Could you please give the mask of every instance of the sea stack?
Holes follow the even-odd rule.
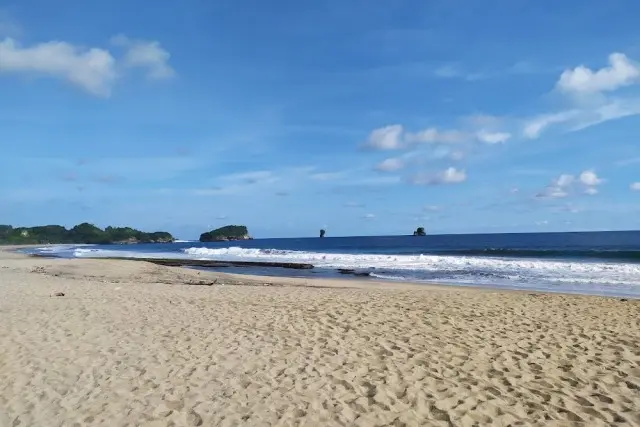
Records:
[[[413,235],[416,236],[426,236],[426,231],[425,233],[424,227],[419,227],[414,231]]]
[[[320,236],[318,237],[323,238],[324,238],[326,233],[327,232],[323,229],[321,229],[320,232]]]

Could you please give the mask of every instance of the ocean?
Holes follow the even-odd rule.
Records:
[[[341,274],[338,269],[347,269],[373,280],[401,281],[530,290],[640,298],[640,231],[601,232],[438,235],[429,235],[424,237],[404,236],[261,239],[245,241],[205,243],[186,241],[167,244],[48,246],[27,250],[31,253],[63,257],[110,257],[181,258],[232,261],[259,261],[309,263],[315,265],[313,270],[298,270],[259,267],[224,267],[217,270],[228,272],[278,276],[309,277],[356,277]]]

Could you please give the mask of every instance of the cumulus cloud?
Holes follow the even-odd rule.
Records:
[[[502,132],[491,132],[484,130],[480,130],[476,135],[478,139],[482,142],[489,144],[493,144],[504,143],[510,139],[512,135],[510,133]]]
[[[573,175],[566,174],[562,174],[554,181],[554,185],[560,187],[566,187],[570,185],[574,182],[575,178]]]
[[[640,182],[635,182],[630,185],[630,189],[633,191],[640,191]]]
[[[561,174],[560,176],[554,179],[550,185],[546,187],[543,191],[537,194],[536,197],[541,198],[564,198],[568,196],[570,187],[575,181],[575,176],[568,174]]]
[[[144,68],[150,78],[161,79],[174,76],[175,72],[168,63],[171,55],[155,41],[130,40],[124,36],[118,36],[113,39],[114,43],[127,48],[124,58],[117,60],[109,50],[96,47],[86,48],[62,41],[51,41],[25,46],[9,36],[0,42],[0,73],[27,74],[38,76],[47,76],[65,80],[96,96],[109,97],[122,68]]]
[[[469,136],[464,132],[457,130],[445,130],[441,131],[434,127],[414,133],[408,133],[406,136],[407,141],[413,143],[459,143],[468,140]]]
[[[560,91],[570,93],[593,93],[618,90],[616,89],[636,83],[640,80],[640,69],[637,64],[633,63],[625,54],[619,53],[612,53],[609,57],[609,66],[594,71],[582,65],[570,70],[566,70],[562,73],[556,86]]]
[[[597,187],[605,181],[599,177],[593,170],[585,170],[580,174],[579,179],[582,184],[587,187],[584,190],[585,194],[594,195],[598,194],[598,190]]]
[[[379,163],[375,168],[376,170],[384,172],[391,172],[399,170],[404,167],[404,163],[401,159],[393,158],[389,158]]]
[[[593,187],[589,187],[584,190],[585,194],[592,195],[594,195],[598,194],[599,190],[597,188]]]
[[[540,115],[526,120],[521,134],[530,139],[538,138],[549,126],[563,124],[569,131],[576,131],[608,121],[640,114],[640,100],[628,97],[624,98],[618,97],[614,99],[606,94],[634,84],[640,83],[640,67],[625,55],[621,53],[614,53],[609,56],[609,66],[594,71],[582,65],[575,68],[563,71],[555,87],[558,92],[567,96],[567,101],[574,107],[563,111]]]
[[[595,186],[599,185],[604,181],[598,177],[596,173],[592,170],[586,170],[581,173],[579,178],[582,183],[588,186]]]
[[[24,47],[11,38],[6,38],[0,44],[0,72],[23,73],[31,73],[51,76],[64,79],[78,86],[95,95],[102,96],[110,96],[112,85],[116,78],[116,61],[109,51],[98,48],[84,49],[62,41],[54,41],[38,44],[28,47]]]
[[[467,178],[466,172],[464,170],[460,170],[453,167],[450,167],[445,170],[434,174],[424,173],[419,173],[413,176],[410,180],[411,183],[417,185],[430,185],[453,184],[464,182]]]
[[[161,46],[158,41],[133,40],[121,34],[112,38],[112,44],[127,48],[123,61],[125,67],[145,69],[149,78],[154,79],[166,79],[176,76],[175,70],[169,65],[170,53]]]
[[[564,198],[580,189],[584,191],[585,194],[594,195],[598,193],[597,187],[604,182],[593,170],[586,170],[581,172],[578,177],[570,174],[562,174],[556,178],[541,192],[535,195],[539,198]]]
[[[404,130],[402,125],[389,125],[391,126],[382,127],[371,132],[367,140],[361,145],[365,148],[380,150],[392,150],[401,148],[403,145],[403,134]]]

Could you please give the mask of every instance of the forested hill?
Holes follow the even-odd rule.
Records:
[[[174,238],[169,232],[157,232],[147,233],[128,227],[106,227],[104,230],[89,223],[82,223],[70,229],[57,225],[52,225],[32,227],[13,227],[9,225],[0,225],[0,244],[71,244],[75,243],[94,244],[118,244],[141,243],[157,243],[174,242]]]

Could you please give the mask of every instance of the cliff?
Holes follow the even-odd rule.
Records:
[[[247,226],[229,225],[208,232],[202,233],[199,240],[201,242],[227,241],[238,240],[248,240],[252,239],[248,232]]]

